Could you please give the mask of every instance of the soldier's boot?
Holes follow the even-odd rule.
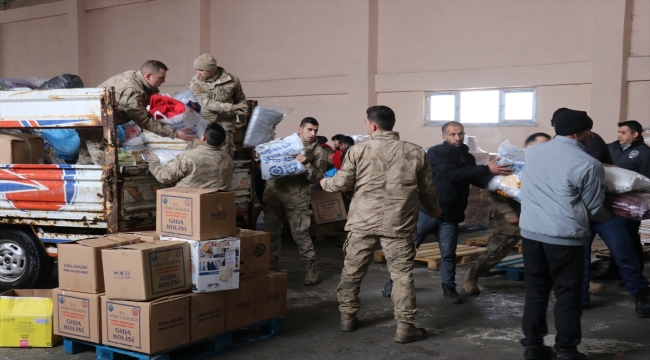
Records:
[[[315,285],[318,281],[318,269],[316,263],[311,261],[309,261],[305,262],[306,275],[304,283],[305,286],[311,286]]]
[[[340,323],[342,333],[343,332],[352,332],[356,330],[358,325],[358,319],[356,315],[348,314],[341,314],[341,318]]]
[[[474,267],[472,266],[468,271],[465,276],[463,280],[463,286],[466,292],[472,294],[480,294],[480,290],[478,286],[478,278],[479,278]]]
[[[397,323],[397,329],[395,335],[395,342],[402,343],[408,343],[425,339],[427,336],[427,331],[423,328],[418,328],[412,324],[402,323]]]
[[[382,290],[382,293],[383,297],[390,298],[392,294],[393,282],[392,278],[391,280],[390,278]]]
[[[280,272],[281,270],[279,264],[279,258],[273,257],[271,257],[270,260],[270,266],[269,270],[277,272]]]

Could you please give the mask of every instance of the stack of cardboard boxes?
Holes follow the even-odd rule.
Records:
[[[235,194],[231,192],[215,192],[202,189],[170,188],[157,191],[157,221],[156,232],[125,233],[63,245],[59,249],[59,288],[54,291],[54,333],[63,336],[146,353],[156,353],[254,324],[258,322],[285,314],[287,281],[285,273],[269,273],[270,234],[263,232],[239,229],[235,225]]]

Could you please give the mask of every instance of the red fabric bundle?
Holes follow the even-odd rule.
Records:
[[[615,215],[634,220],[639,220],[650,219],[650,194],[638,192],[629,192],[622,194],[607,194],[604,203],[604,207]]]
[[[168,96],[158,95],[160,94],[155,94],[151,96],[150,103],[150,108],[149,112],[157,121],[161,118],[155,116],[156,112],[160,112],[168,118],[170,118],[176,115],[182,114],[186,112],[186,106],[180,101]]]

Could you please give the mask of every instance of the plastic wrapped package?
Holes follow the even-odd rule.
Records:
[[[165,165],[172,160],[181,153],[187,150],[181,149],[177,149],[157,148],[153,148],[149,150],[154,153],[159,160],[162,165]]]
[[[620,194],[635,191],[642,191],[646,192],[650,191],[650,179],[636,172],[617,167],[605,166],[605,173],[606,180],[605,185],[605,192],[612,194]]]
[[[346,135],[349,136],[354,140],[355,144],[356,144],[370,140],[370,135]]]
[[[243,145],[245,148],[249,148],[272,141],[275,135],[275,127],[282,121],[284,117],[293,110],[286,108],[279,104],[266,100],[264,101],[260,101],[257,106],[253,109],[249,125],[244,138]]]
[[[136,160],[134,155],[129,151],[125,149],[120,148],[119,150],[118,148],[118,162],[120,166],[132,166],[136,165]]]
[[[650,219],[650,194],[638,192],[630,192],[623,194],[607,194],[604,203],[604,207],[615,215],[634,220],[641,220]]]
[[[34,89],[38,88],[34,84],[29,81],[21,79],[7,78],[0,78],[0,90],[15,90]]]
[[[200,138],[207,127],[207,122],[202,118],[200,114],[178,100],[174,99],[170,97],[156,94],[151,97],[149,111],[156,121],[160,122],[175,130],[188,130],[188,134]]]
[[[524,167],[524,149],[516,147],[506,140],[499,146],[497,155],[499,159],[496,163],[501,164],[511,164],[514,170],[512,175],[503,176],[501,175],[494,176],[487,185],[486,189],[495,192],[501,191],[511,198],[517,201],[521,201],[520,195],[521,177]]]
[[[179,92],[175,93],[172,97],[177,100],[181,101],[184,104],[188,106],[200,114],[201,112],[201,107],[199,102],[196,98],[191,90],[186,90]]]
[[[137,137],[143,132],[140,128],[136,123],[132,120],[128,122],[118,126],[123,129],[124,133],[124,137],[121,141],[127,141]]]
[[[124,140],[125,136],[125,132],[121,125],[117,125],[116,129],[117,131],[117,133],[118,143],[122,143]]]
[[[259,154],[260,158],[262,177],[265,180],[277,178],[289,175],[294,175],[302,173],[306,171],[304,165],[295,159],[295,156],[305,151],[302,142],[297,132],[284,138],[256,146],[254,150]]]
[[[38,88],[40,88],[44,83],[48,81],[48,79],[46,78],[42,78],[33,76],[31,77],[25,78],[25,80],[33,85],[35,89]]]
[[[84,88],[84,84],[82,80],[78,75],[68,74],[64,74],[52,78],[39,87],[41,89],[59,89],[80,88]]]

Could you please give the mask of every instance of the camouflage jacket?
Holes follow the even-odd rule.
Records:
[[[175,138],[176,131],[156,121],[149,113],[146,108],[149,104],[151,95],[159,93],[157,89],[152,88],[146,81],[140,71],[128,71],[109,78],[97,87],[114,87],[117,105],[117,111],[114,116],[116,124],[120,125],[132,120],[141,128],[147,130],[164,137]]]
[[[235,111],[231,110],[234,104],[241,104],[246,105],[246,97],[244,93],[239,79],[235,76],[228,73],[222,68],[218,66],[216,75],[210,79],[204,80],[199,79],[196,75],[190,80],[189,87],[201,105],[202,116],[209,122],[217,121],[223,126],[225,130],[230,131],[234,129],[237,116],[240,118],[240,122],[244,123],[247,118],[249,110],[247,106],[243,109]]]
[[[164,166],[156,159],[149,162],[149,170],[159,182],[166,184],[177,182],[176,187],[186,187],[211,189],[221,191],[228,191],[230,190],[233,177],[234,165],[232,158],[219,147],[214,147],[202,142],[193,149],[183,152]]]
[[[309,205],[309,195],[311,185],[316,183],[324,178],[324,173],[327,167],[327,155],[323,149],[315,142],[310,144],[303,142],[305,146],[305,154],[308,158],[308,162],[305,166],[307,170],[305,173],[287,176],[267,181],[266,187],[263,196],[265,202],[277,205],[282,205],[288,208],[302,208],[307,209]]]
[[[490,193],[490,199],[491,203],[490,212],[490,217],[488,226],[492,233],[513,236],[520,236],[520,229],[517,223],[509,223],[504,219],[514,216],[519,217],[521,212],[521,204],[515,200],[501,196],[495,193]]]
[[[439,210],[435,186],[426,153],[420,146],[400,140],[397,132],[376,132],[371,136],[371,140],[356,145],[349,148],[342,168],[334,177],[325,179],[320,183],[324,190],[331,192],[352,192],[352,200],[345,230],[357,233],[393,237],[408,237],[415,234],[420,201],[429,214]]]

